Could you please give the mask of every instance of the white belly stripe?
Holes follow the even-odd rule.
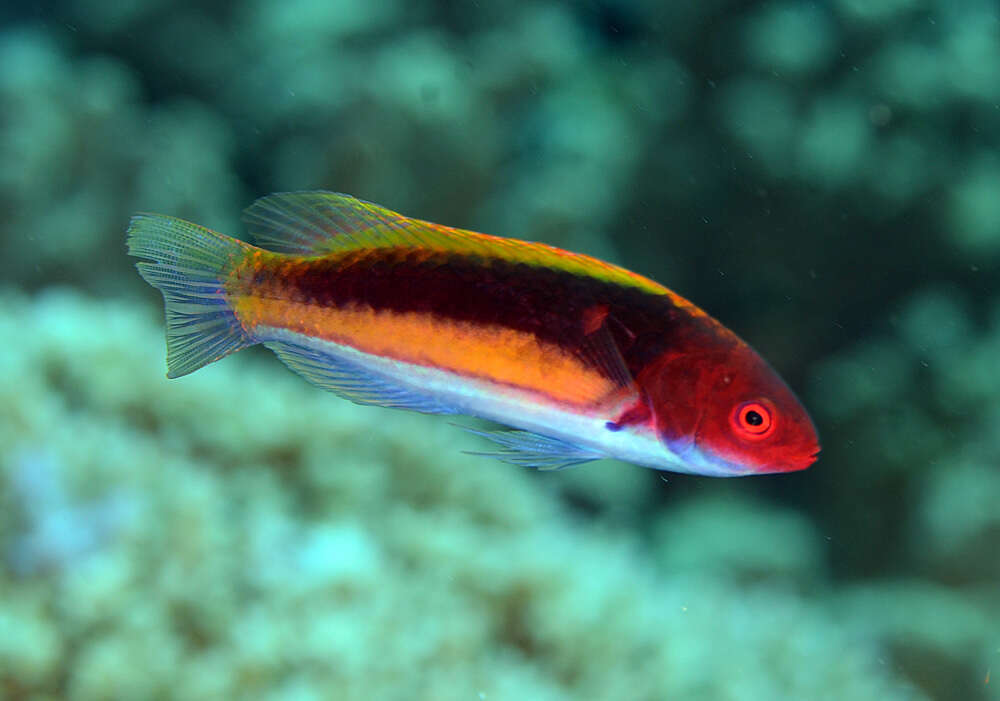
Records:
[[[610,431],[605,424],[615,418],[615,410],[624,407],[614,407],[604,415],[569,410],[528,392],[451,372],[365,353],[351,347],[276,327],[259,326],[255,331],[255,341],[289,343],[307,347],[312,351],[361,365],[387,383],[394,384],[413,393],[432,397],[440,403],[454,408],[456,413],[494,421],[512,427],[548,436],[600,453],[604,456],[654,468],[692,473],[692,465],[673,453],[646,427],[627,426],[618,431]],[[705,464],[699,464],[696,472],[707,475]],[[719,471],[720,475],[731,473]]]

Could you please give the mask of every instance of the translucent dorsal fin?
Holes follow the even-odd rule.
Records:
[[[406,227],[411,220],[387,209],[344,194],[321,191],[277,193],[260,198],[244,211],[243,218],[250,234],[260,246],[279,252],[312,255],[327,253],[347,247],[360,247],[383,244],[390,232]]]
[[[349,195],[322,191],[275,193],[261,198],[245,210],[243,219],[255,241],[263,247],[278,252],[305,255],[322,255],[352,249],[396,247],[409,247],[481,256],[523,264],[546,267],[638,288],[652,294],[672,296],[677,304],[694,309],[692,305],[652,280],[609,263],[588,256],[567,251],[545,244],[500,237],[450,227],[408,217]]]

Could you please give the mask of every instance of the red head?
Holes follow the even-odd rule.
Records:
[[[755,351],[735,337],[717,338],[710,348],[667,353],[640,374],[639,383],[646,392],[660,438],[690,473],[718,475],[744,475],[803,470],[815,461],[820,448],[815,427],[804,408],[784,382]]]

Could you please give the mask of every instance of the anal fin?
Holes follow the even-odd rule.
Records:
[[[453,408],[444,404],[432,397],[428,397],[370,370],[360,363],[302,344],[282,340],[264,342],[289,368],[316,386],[334,393],[357,404],[374,405],[411,410],[423,413],[438,414],[448,414],[457,413]]]

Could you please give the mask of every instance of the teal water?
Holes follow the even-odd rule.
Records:
[[[357,0],[225,3],[64,1],[0,7],[0,582],[0,699],[542,699],[629,700],[1000,699],[1000,13],[994,2],[927,0],[796,2],[374,3]],[[165,380],[161,300],[138,276],[124,250],[124,226],[135,211],[160,211],[238,235],[240,210],[260,194],[301,188],[340,190],[431,221],[554,244],[606,258],[659,280],[700,305],[753,344],[795,388],[817,421],[824,449],[819,462],[803,473],[732,480],[676,475],[605,461],[555,473],[537,473],[463,454],[484,446],[440,418],[354,405],[308,386],[267,353],[243,352],[180,380]]]

